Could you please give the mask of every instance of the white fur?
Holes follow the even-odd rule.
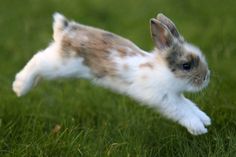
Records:
[[[82,64],[83,60],[84,59],[79,57],[73,58],[75,57],[70,57],[66,58],[61,55],[59,51],[59,46],[58,44],[54,42],[49,47],[42,51],[40,51],[33,56],[32,58],[20,72],[16,75],[16,79],[13,84],[13,90],[16,92],[17,96],[22,96],[26,94],[37,82],[40,79],[54,79],[62,77],[75,77],[86,78],[88,79],[92,77],[91,72],[90,74],[90,69]]]
[[[89,67],[85,66],[83,63],[83,58],[77,57],[63,57],[60,51],[59,35],[55,34],[54,36],[55,40],[48,48],[35,54],[31,60],[26,65],[16,76],[16,78],[13,84],[13,89],[18,96],[25,95],[37,82],[38,78],[51,79],[55,79],[61,77],[74,77],[90,79],[96,84],[126,94],[135,99],[149,106],[157,109],[163,115],[177,122],[183,126],[186,127],[189,132],[194,135],[199,135],[207,132],[206,126],[211,124],[211,119],[192,102],[184,97],[181,93],[186,89],[186,84],[181,80],[175,77],[171,71],[168,68],[163,60],[158,59],[159,52],[153,53],[149,53],[139,50],[146,55],[137,55],[123,58],[119,57],[118,52],[114,49],[110,49],[112,59],[116,62],[118,73],[118,77],[112,77],[106,76],[102,78],[94,78],[90,71]],[[185,47],[202,57],[201,52],[198,48],[196,48],[187,43]],[[153,68],[144,67],[140,68],[140,64],[145,64],[146,62],[153,63]],[[55,14],[56,21],[64,19],[62,15]],[[54,27],[63,27],[54,22]],[[129,47],[126,47],[127,51],[131,51]],[[124,65],[128,65],[126,69],[124,69]],[[87,38],[85,35],[81,38]]]
[[[104,78],[100,80],[96,80],[97,84],[110,88],[121,93],[125,93],[139,101],[143,102],[144,104],[157,109],[161,113],[165,116],[177,122],[188,129],[189,132],[194,135],[198,135],[206,133],[207,129],[204,127],[212,124],[210,118],[203,112],[192,102],[184,97],[184,96],[179,92],[185,88],[183,84],[180,80],[176,79],[166,66],[162,63],[156,63],[154,69],[144,68],[142,70],[138,67],[142,63],[156,61],[156,56],[153,54],[148,54],[147,57],[140,56],[132,57],[125,59],[121,59],[117,57],[117,61],[118,65],[128,64],[129,68],[126,72],[121,67],[117,68],[120,69],[121,78]],[[142,79],[142,76],[146,76],[145,80]]]
[[[206,65],[207,63],[204,56],[202,54],[201,50],[197,47],[192,44],[185,42],[184,44],[184,48],[188,51],[195,54],[200,57],[201,61],[202,60]]]

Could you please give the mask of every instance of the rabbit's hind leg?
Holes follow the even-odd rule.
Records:
[[[37,83],[39,79],[54,79],[62,77],[75,77],[90,78],[91,76],[90,69],[86,66],[83,63],[83,58],[79,57],[63,57],[60,52],[59,47],[56,43],[52,43],[48,48],[43,51],[41,51],[34,55],[32,58],[21,71],[17,74],[14,82],[13,83],[13,90],[17,95],[18,96],[22,96],[24,95],[34,87]]]

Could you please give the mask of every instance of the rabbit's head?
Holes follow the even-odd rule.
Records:
[[[192,91],[198,91],[207,86],[209,80],[210,72],[206,61],[204,57],[199,48],[196,47],[186,42],[182,36],[179,33],[175,25],[172,21],[162,14],[158,14],[156,18],[151,19],[151,29],[152,37],[155,43],[157,50],[158,55],[164,60],[165,64],[170,71],[173,75],[175,79],[176,83],[178,83],[182,86],[181,90]]]

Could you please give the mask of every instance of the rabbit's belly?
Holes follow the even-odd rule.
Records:
[[[75,57],[77,58],[72,58],[67,60],[63,66],[62,64],[62,66],[59,71],[58,70],[59,75],[71,77],[76,77],[90,79],[92,76],[90,68],[83,64],[84,60],[82,57]]]

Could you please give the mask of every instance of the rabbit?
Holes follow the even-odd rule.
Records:
[[[163,14],[159,13],[156,17],[150,19],[151,35],[156,48],[151,52],[146,52],[127,39],[104,30],[85,25],[69,20],[60,13],[53,13],[54,20],[53,25],[53,41],[47,48],[36,53],[21,71],[17,74],[13,83],[13,90],[19,98],[28,92],[42,79],[52,79],[72,77],[91,80],[92,83],[112,90],[121,94],[127,95],[135,100],[152,108],[165,117],[180,124],[184,127],[193,135],[200,135],[208,132],[207,128],[211,123],[211,119],[190,100],[184,97],[183,92],[198,92],[208,85],[210,78],[210,71],[204,56],[199,48],[185,41],[173,22]]]

